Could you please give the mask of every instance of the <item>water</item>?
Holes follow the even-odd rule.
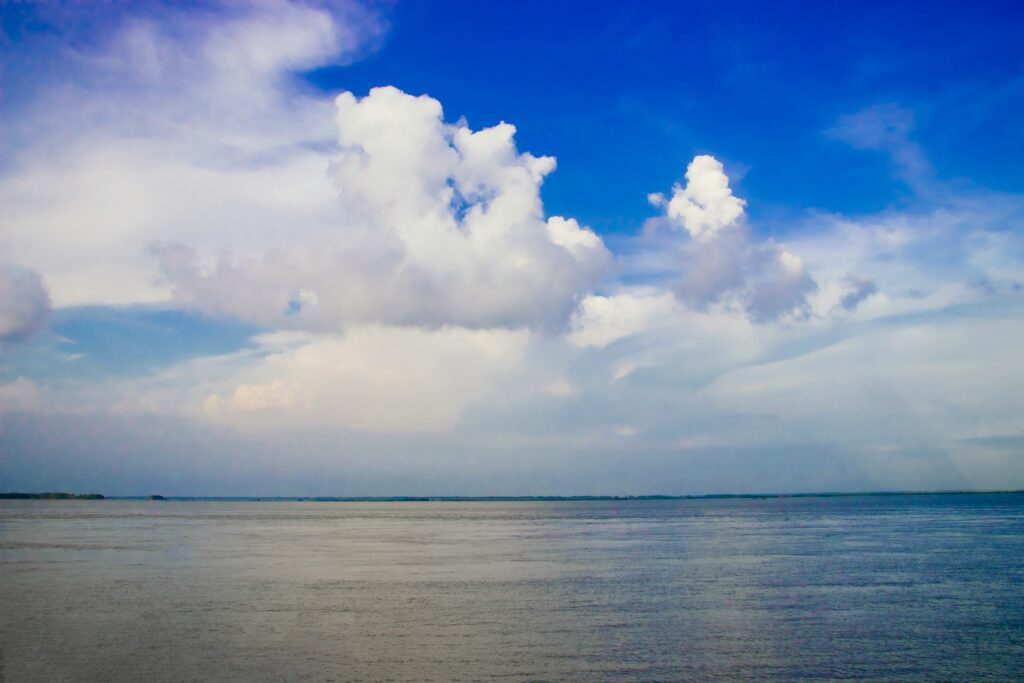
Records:
[[[1024,680],[1024,495],[990,495],[615,502],[404,503],[35,501],[0,501],[0,643],[5,680],[307,680],[364,681],[575,680]]]

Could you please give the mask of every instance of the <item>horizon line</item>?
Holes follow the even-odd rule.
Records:
[[[108,495],[96,493],[72,493],[52,491],[36,492],[0,492],[0,500],[48,499],[93,500],[124,500],[242,502],[431,502],[535,502],[681,500],[798,498],[836,497],[954,495],[1024,494],[1024,489],[948,489],[944,490],[902,490],[790,492],[683,494],[661,494],[525,495],[397,495],[375,496],[288,496],[272,495],[226,496],[217,495],[205,496],[151,494],[131,495]]]

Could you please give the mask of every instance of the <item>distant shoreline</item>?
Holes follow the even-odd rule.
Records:
[[[1024,490],[948,490],[940,491],[821,492],[736,494],[732,493],[689,495],[621,495],[541,496],[374,496],[352,497],[296,496],[167,496],[155,495],[133,496],[107,496],[95,493],[77,494],[58,492],[26,493],[20,492],[0,493],[0,500],[92,500],[238,502],[556,502],[617,501],[622,502],[639,501],[746,499],[819,498],[905,496],[1024,494]]]
[[[0,493],[0,499],[29,500],[104,500],[108,497],[96,493],[80,494],[76,494],[61,492],[45,492],[33,493],[12,492],[8,493]]]

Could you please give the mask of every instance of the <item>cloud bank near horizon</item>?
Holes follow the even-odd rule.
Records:
[[[308,482],[343,469],[379,488],[366,493],[412,492],[434,467],[473,493],[500,492],[502,481],[557,481],[560,493],[647,492],[667,481],[675,492],[761,489],[767,470],[801,468],[771,479],[775,489],[842,488],[845,471],[853,488],[1024,486],[1024,466],[1011,457],[1024,427],[1024,351],[1007,340],[1024,337],[1024,197],[960,189],[933,176],[924,150],[913,142],[913,118],[897,106],[870,105],[841,118],[825,135],[861,151],[888,154],[896,177],[916,194],[909,206],[855,217],[808,209],[771,233],[756,222],[721,160],[707,153],[680,160],[681,176],[667,195],[650,188],[654,216],[630,234],[609,239],[568,216],[548,215],[542,200],[543,182],[557,169],[554,158],[519,149],[511,122],[475,127],[444,112],[438,99],[388,86],[324,97],[304,86],[297,72],[358,58],[380,42],[385,22],[357,6],[272,2],[200,12],[165,6],[119,18],[108,40],[59,48],[60,62],[5,105],[12,161],[0,168],[0,340],[1,475],[12,486],[42,486],[68,455],[32,443],[58,423],[77,433],[131,434],[131,442],[166,438],[171,423],[210,437],[191,469],[226,474],[256,442],[275,443],[288,452],[258,457],[265,494],[300,471]],[[151,363],[146,370],[78,372],[94,350],[46,329],[49,313],[83,307],[170,307],[213,321],[244,322],[261,330],[234,351]],[[96,461],[100,442],[83,436],[83,462]],[[380,470],[366,461],[374,452],[386,453]]]

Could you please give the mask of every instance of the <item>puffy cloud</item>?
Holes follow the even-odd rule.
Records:
[[[67,406],[121,398],[111,410],[121,416],[146,404],[158,415],[202,409],[201,429],[212,429],[224,443],[287,443],[348,475],[367,472],[361,454],[394,447],[393,471],[405,475],[411,459],[446,477],[495,477],[494,491],[507,491],[508,481],[495,473],[506,467],[524,473],[524,493],[562,466],[594,478],[601,491],[627,489],[638,471],[645,477],[638,490],[719,491],[737,476],[736,491],[784,486],[770,476],[779,468],[803,477],[795,488],[954,487],[1023,480],[1009,446],[995,463],[968,439],[1019,438],[1022,401],[1019,353],[1010,341],[1020,337],[1020,294],[1010,284],[989,292],[962,286],[956,297],[905,294],[978,274],[1012,274],[1021,253],[1013,239],[991,240],[967,236],[955,246],[965,270],[935,272],[928,264],[934,242],[948,238],[934,216],[868,216],[855,221],[815,215],[806,220],[818,229],[793,247],[827,278],[829,302],[801,324],[762,326],[719,305],[700,310],[678,304],[673,293],[654,287],[625,287],[583,299],[566,336],[526,331],[353,325],[343,334],[276,333],[256,339],[259,348],[224,357],[193,360],[166,373],[164,385],[111,383],[58,393]],[[847,312],[839,303],[845,295],[868,290],[874,281],[878,291]],[[556,490],[577,492],[578,480],[567,477]],[[948,222],[954,234],[968,217]],[[963,244],[976,244],[980,252],[960,251]],[[418,473],[409,486],[426,486]],[[974,225],[989,225],[974,212]],[[302,482],[317,482],[318,469]]]
[[[603,348],[617,341],[646,331],[673,315],[675,304],[671,294],[651,289],[639,289],[608,296],[591,295],[582,300],[572,318],[571,331],[567,338],[575,346]]]
[[[248,258],[222,258],[211,268],[202,268],[198,254],[183,245],[163,245],[155,249],[177,300],[210,312],[224,313],[281,327],[336,329],[346,323],[377,322],[431,326],[451,324],[473,327],[558,326],[605,271],[610,257],[599,237],[572,219],[544,216],[539,190],[544,176],[554,169],[554,159],[518,152],[514,142],[515,127],[505,123],[474,132],[465,123],[445,124],[440,103],[427,96],[414,97],[390,87],[372,89],[364,99],[345,92],[336,99],[340,150],[330,165],[342,206],[338,224],[327,231],[303,236],[302,225],[293,229],[294,246]]]
[[[544,216],[539,187],[556,162],[517,151],[511,124],[473,130],[465,123],[446,124],[439,101],[380,87],[361,99],[345,92],[334,103],[297,83],[292,72],[346,59],[372,40],[379,27],[357,11],[281,2],[196,13],[164,7],[121,18],[105,45],[67,53],[47,79],[54,85],[15,111],[18,166],[0,177],[0,227],[9,257],[36,269],[46,278],[56,306],[176,301],[209,314],[230,316],[268,326],[332,331],[352,323],[559,327],[605,270],[611,259],[599,237],[570,218]]]
[[[719,305],[746,313],[754,322],[769,322],[788,315],[797,316],[807,314],[807,296],[816,290],[816,284],[804,268],[801,259],[772,241],[755,241],[744,221],[744,202],[733,195],[721,162],[707,155],[694,158],[686,171],[687,185],[674,187],[672,200],[666,200],[662,195],[654,194],[649,197],[652,204],[664,208],[669,226],[686,230],[692,239],[683,247],[677,267],[681,275],[675,291],[680,300],[698,309]]]
[[[538,473],[565,472],[558,492],[570,492],[585,476],[604,492],[620,486],[721,489],[733,476],[751,478],[738,488],[764,489],[764,473],[797,472],[809,488],[852,485],[822,454],[854,443],[848,463],[910,445],[942,453],[954,440],[1019,437],[1022,402],[1019,352],[1022,255],[1020,198],[981,195],[868,216],[809,215],[787,232],[785,247],[753,230],[719,160],[697,156],[669,197],[650,195],[666,228],[620,244],[656,243],[657,249],[620,253],[621,281],[601,280],[610,260],[601,238],[572,218],[544,215],[540,189],[556,162],[518,150],[512,124],[477,128],[447,119],[439,101],[386,87],[329,100],[296,83],[292,72],[346,59],[372,42],[377,28],[332,6],[266,2],[196,13],[165,8],[118,23],[107,46],[60,50],[40,88],[9,88],[38,98],[0,113],[13,122],[0,172],[0,233],[4,257],[39,271],[0,270],[0,337],[22,338],[41,323],[47,286],[57,306],[175,300],[210,315],[240,318],[276,329],[234,353],[181,361],[128,376],[34,375],[11,362],[0,385],[0,410],[68,415],[131,429],[153,416],[189,419],[137,438],[151,444],[156,434],[193,432],[218,439],[197,472],[225,453],[262,447],[278,475],[295,464],[279,454],[294,445],[319,459],[307,482],[333,467],[348,478],[384,443],[394,448],[392,467],[403,474],[414,459],[438,481],[489,471],[501,493],[509,490],[499,472],[522,467],[523,493],[537,493]],[[881,107],[842,119],[831,135],[856,147],[889,151],[907,177],[923,177],[908,112]],[[30,433],[18,448],[22,461],[34,461],[41,440]],[[29,370],[63,350],[54,342],[23,362]],[[806,453],[795,467],[779,467],[781,451]],[[937,460],[922,460],[907,471],[929,472]],[[738,448],[750,448],[748,462],[727,457]],[[963,455],[965,471],[979,461]]]
[[[26,339],[42,327],[45,323],[50,312],[50,300],[46,289],[39,275],[33,271],[10,265],[0,264],[0,341],[20,341]]]
[[[552,242],[568,250],[579,259],[593,258],[595,253],[600,255],[604,249],[603,242],[593,231],[581,227],[575,219],[571,218],[567,219],[560,216],[551,216],[547,221],[548,236]]]
[[[689,164],[685,175],[687,182],[685,187],[675,183],[671,199],[667,200],[659,193],[649,194],[649,201],[656,206],[663,206],[673,225],[684,228],[694,240],[702,242],[712,239],[717,232],[738,222],[744,213],[745,202],[732,194],[722,163],[710,155],[697,155]]]

